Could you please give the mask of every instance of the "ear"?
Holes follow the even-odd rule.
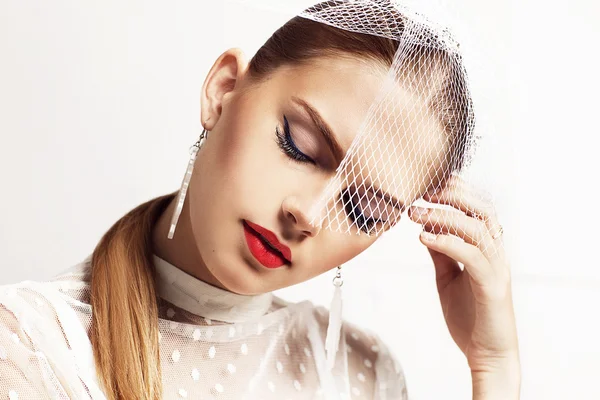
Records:
[[[248,64],[243,52],[239,49],[229,49],[218,58],[209,72],[206,78],[202,89],[201,98],[201,122],[205,129],[212,130],[222,114],[223,106],[229,96],[240,82],[247,70]]]

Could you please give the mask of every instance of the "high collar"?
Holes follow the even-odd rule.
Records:
[[[154,264],[157,272],[157,289],[160,297],[178,307],[196,315],[213,320],[231,323],[246,322],[266,314],[271,306],[273,299],[272,293],[257,295],[240,295],[211,285],[186,273],[158,256],[153,255]]]

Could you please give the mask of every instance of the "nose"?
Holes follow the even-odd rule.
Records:
[[[282,203],[282,209],[285,219],[290,222],[292,226],[306,236],[313,237],[317,235],[320,231],[321,226],[315,226],[310,224],[310,218],[306,209],[306,207],[302,207],[298,198],[293,196],[287,196]]]

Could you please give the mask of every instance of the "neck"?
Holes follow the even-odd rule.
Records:
[[[177,197],[173,198],[168,206],[162,214],[159,219],[153,230],[152,237],[154,254],[192,276],[214,286],[227,290],[210,272],[206,266],[198,249],[195,242],[190,220],[188,196],[185,201],[182,212],[179,218],[173,239],[168,239],[167,237],[172,217],[176,204]]]

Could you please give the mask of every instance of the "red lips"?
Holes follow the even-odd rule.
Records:
[[[292,262],[291,250],[279,241],[274,233],[263,227],[246,220],[243,221],[246,241],[251,252],[256,259],[264,266],[268,268],[277,268]]]

